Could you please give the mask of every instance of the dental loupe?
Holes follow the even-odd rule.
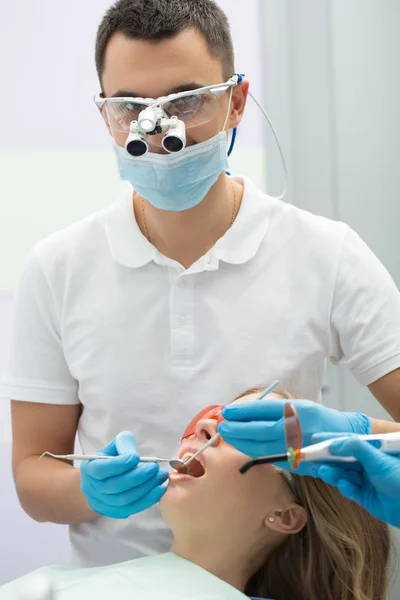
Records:
[[[166,131],[166,133],[162,141],[163,148],[169,153],[173,153],[180,152],[186,145],[186,135],[185,124],[175,116],[169,117],[162,108],[161,106],[150,106],[141,112],[137,121],[133,121],[130,125],[130,132],[125,145],[126,150],[131,156],[138,157],[145,155],[149,150],[146,135],[156,135]]]
[[[164,134],[162,140],[157,140],[167,153],[178,153],[186,147],[186,129],[198,126],[210,121],[216,116],[219,106],[218,100],[227,90],[232,88],[242,81],[243,75],[234,75],[227,82],[175,93],[155,99],[129,96],[125,97],[118,96],[106,98],[99,94],[95,97],[95,101],[112,132],[117,135],[126,134],[125,149],[132,157],[141,157],[149,151],[150,139],[146,136],[153,136]]]
[[[118,96],[105,98],[102,94],[97,94],[94,101],[100,110],[118,145],[123,146],[129,155],[138,158],[142,157],[150,151],[151,142],[148,136],[155,136],[163,134],[162,139],[154,140],[154,145],[160,145],[168,154],[178,153],[186,147],[186,130],[210,122],[217,114],[219,106],[218,99],[228,90],[243,82],[244,75],[236,74],[224,83],[212,85],[167,95],[156,99],[130,96]],[[277,144],[284,171],[284,185],[282,193],[276,197],[279,201],[286,195],[288,178],[287,168],[283,152],[275,129],[267,113],[250,91],[250,96],[260,110],[267,121]],[[233,128],[228,157],[232,153],[236,139],[237,129]]]

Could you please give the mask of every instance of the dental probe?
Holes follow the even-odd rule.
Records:
[[[49,452],[44,452],[40,457],[40,459],[45,456],[49,456],[53,458],[64,460],[78,461],[105,460],[116,458],[116,456],[99,455],[83,454],[78,454],[56,455]],[[145,463],[153,462],[158,463],[169,463],[172,468],[181,467],[185,464],[183,460],[174,458],[170,459],[155,457],[140,457],[140,461],[138,462]]]
[[[222,435],[218,433],[205,443],[197,452],[183,463],[182,467],[186,468],[192,461],[196,459],[197,456],[203,452],[209,447],[215,443]],[[261,400],[267,395],[272,392],[279,385],[279,381],[275,380],[271,385],[266,388],[266,390],[255,400]]]

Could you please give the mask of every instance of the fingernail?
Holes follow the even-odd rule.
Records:
[[[220,433],[222,435],[226,434],[228,431],[228,429],[226,425],[222,423],[223,424],[219,424],[217,428],[218,433]]]
[[[224,418],[227,414],[228,415],[236,410],[235,407],[225,407],[222,411],[221,413]]]
[[[134,453],[132,454],[123,454],[119,455],[124,457],[126,461],[138,464],[140,461],[140,457],[138,454]]]

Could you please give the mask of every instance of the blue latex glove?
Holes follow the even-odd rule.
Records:
[[[222,412],[222,417],[227,420],[219,425],[218,430],[226,442],[252,458],[276,454],[282,454],[286,451],[283,415],[284,406],[289,400],[259,400],[240,403],[225,407]],[[303,400],[290,400],[295,406],[299,417],[303,438],[303,447],[311,444],[312,435],[318,432],[329,431],[349,433],[367,434],[371,432],[371,426],[370,419],[362,413],[346,412],[331,409],[313,401]],[[304,463],[294,472],[304,475],[308,474],[311,469],[308,463]],[[290,470],[287,462],[278,465]]]
[[[166,491],[166,487],[161,485],[168,479],[168,471],[160,469],[157,463],[147,463],[139,464],[140,457],[137,453],[135,437],[129,432],[121,432],[112,442],[96,454],[115,456],[115,459],[86,461],[81,463],[81,490],[86,497],[91,508],[101,515],[117,519],[124,519],[145,510],[158,502]]]
[[[366,441],[350,437],[346,440],[333,442],[331,449],[332,454],[339,456],[353,456],[357,459],[358,463],[314,463],[313,474],[332,486],[336,486],[344,496],[358,503],[368,510],[372,515],[396,527],[400,527],[400,456],[388,455],[382,452]],[[313,437],[314,442],[324,441],[338,435],[326,434],[319,434]]]

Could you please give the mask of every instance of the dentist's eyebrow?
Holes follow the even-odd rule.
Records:
[[[175,87],[168,90],[167,91],[165,95],[169,95],[171,94],[178,93],[186,91],[190,91],[198,89],[204,87],[208,84],[193,82],[189,82],[191,83],[185,83],[181,85]]]
[[[175,93],[179,93],[185,91],[190,91],[198,89],[206,86],[207,85],[195,82],[191,82],[189,83],[185,83],[175,87],[171,88],[165,92],[164,96],[166,96]],[[114,98],[121,97],[146,98],[150,96],[144,96],[132,90],[128,90],[120,89],[111,96]]]

